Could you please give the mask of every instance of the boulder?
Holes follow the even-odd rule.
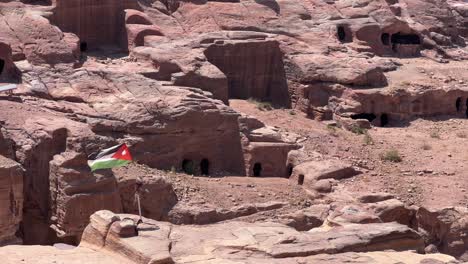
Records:
[[[124,238],[131,237],[138,235],[137,231],[137,227],[135,223],[132,219],[123,219],[120,221],[115,222],[111,225],[110,230],[110,232],[114,233],[120,237]]]
[[[388,199],[390,200],[381,201],[376,203],[372,203],[368,205],[369,210],[379,217],[383,222],[392,222],[394,221],[407,226],[413,227],[415,223],[416,209],[411,207],[406,206],[404,203],[396,199]]]
[[[332,211],[327,218],[327,223],[331,225],[345,226],[348,224],[356,224],[361,223],[359,224],[372,223],[380,223],[381,221],[377,215],[371,212],[364,206],[357,204],[347,204],[339,206]]]
[[[120,218],[112,212],[107,210],[102,210],[95,213],[90,216],[90,222],[83,232],[82,238],[80,244],[81,246],[85,246],[91,248],[100,248],[104,247],[106,240],[107,235],[112,224],[119,221]]]
[[[362,193],[364,194],[360,194],[357,198],[358,201],[362,203],[375,203],[392,199],[394,198],[394,195],[387,193]]]
[[[432,244],[437,245],[438,252],[451,255],[456,257],[463,261],[468,261],[468,237],[466,233],[468,229],[468,209],[460,207],[437,209],[429,209],[421,207],[417,211],[416,215],[419,231],[425,234],[425,239],[427,244]]]
[[[300,185],[304,185],[308,188],[315,188],[313,187],[319,180],[340,180],[346,178],[352,177],[360,173],[356,169],[348,164],[344,162],[337,160],[324,160],[320,161],[308,161],[300,164],[294,167],[290,180]]]
[[[327,193],[331,192],[333,187],[333,183],[332,181],[328,179],[323,179],[325,180],[320,180],[316,182],[313,186],[313,189],[319,192],[326,193]]]
[[[312,205],[311,207],[291,213],[280,216],[280,222],[291,227],[292,227],[298,231],[307,231],[313,228],[320,227],[325,221],[331,209],[330,205],[321,204],[317,205]]]

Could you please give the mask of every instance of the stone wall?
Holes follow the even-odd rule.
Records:
[[[453,90],[449,91],[439,90],[432,90],[421,93],[402,92],[393,94],[379,93],[371,93],[355,91],[355,94],[351,97],[359,103],[356,108],[346,109],[357,114],[365,113],[376,115],[377,119],[370,121],[377,125],[382,125],[382,120],[385,121],[385,117],[388,122],[408,120],[413,117],[424,116],[449,115],[463,117],[467,117],[468,111],[468,91],[464,90]]]
[[[15,234],[18,230],[20,221],[22,221],[23,209],[23,170],[20,164],[7,158],[0,156],[0,245],[16,243],[20,242],[20,241]]]
[[[289,151],[295,148],[293,145],[285,143],[259,142],[251,142],[249,146],[245,150],[246,170],[247,176],[260,177],[281,177],[288,178],[288,173],[287,160]]]
[[[51,20],[55,24],[63,31],[75,33],[80,39],[81,43],[86,43],[86,48],[93,49],[101,45],[114,45],[119,44],[125,37],[125,17],[124,10],[129,8],[138,9],[137,1],[125,0],[103,0],[99,1],[91,0],[55,0],[55,6],[54,14]]]
[[[238,99],[246,99],[253,98],[263,101],[271,101],[273,104],[286,107],[290,106],[289,96],[284,68],[282,52],[277,41],[250,41],[246,42],[237,41],[225,43],[222,41],[207,48],[204,53],[208,60],[210,62],[216,66],[227,76],[229,91],[229,98]]]

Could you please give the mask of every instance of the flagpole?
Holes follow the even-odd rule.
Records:
[[[141,210],[140,197],[138,193],[138,192],[135,193],[137,200],[138,209],[139,215],[139,222],[143,222],[142,219],[142,214]]]

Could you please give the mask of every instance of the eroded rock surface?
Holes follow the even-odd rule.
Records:
[[[340,189],[339,183],[366,170],[338,160],[333,151],[322,151],[327,157],[315,158],[300,145],[315,133],[304,137],[278,129],[229,107],[230,99],[250,100],[261,111],[289,107],[291,117],[300,113],[317,120],[336,120],[336,125],[351,128],[357,124],[361,129],[400,125],[414,117],[443,116],[463,118],[468,116],[467,31],[467,3],[462,1],[382,0],[340,1],[296,0],[266,1],[249,0],[233,1],[79,0],[27,1],[8,0],[0,2],[0,83],[16,87],[10,96],[0,96],[0,152],[5,173],[0,175],[0,189],[5,190],[1,199],[0,243],[16,243],[16,234],[27,244],[82,243],[77,249],[60,251],[49,247],[28,249],[13,247],[0,248],[10,262],[50,263],[50,254],[59,262],[81,262],[86,253],[90,262],[147,263],[249,263],[328,262],[383,263],[395,260],[411,263],[427,263],[432,257],[446,263],[453,259],[443,255],[422,256],[407,250],[448,253],[462,260],[467,260],[466,213],[463,208],[429,209],[407,206],[392,195],[366,195],[356,198]],[[291,205],[268,193],[256,195],[271,203],[256,203],[232,198],[234,206],[217,206],[218,201],[189,201],[185,192],[196,192],[196,188],[181,190],[167,176],[169,171],[198,176],[292,177],[289,184],[302,185],[304,189],[285,188],[284,196],[300,195],[310,200]],[[117,143],[127,143],[142,169],[90,172],[86,162],[89,155]],[[143,216],[183,224],[219,224],[204,226],[180,226],[146,219],[143,225],[133,216],[115,215],[110,212],[92,213],[105,209],[118,213],[136,213],[135,192],[140,192]],[[439,73],[425,72],[423,65],[438,64]],[[145,171],[147,167],[167,170],[161,176]],[[230,222],[234,218],[248,219],[254,220]],[[293,149],[298,156],[297,161],[290,154]]]
[[[16,243],[21,243],[21,238],[15,237],[18,230],[20,221],[22,220],[23,210],[23,173],[24,171],[20,164],[7,158],[0,156],[0,195],[0,227],[2,231],[0,233],[0,245]]]
[[[91,216],[91,220],[83,235],[82,242],[78,248],[67,250],[60,250],[56,248],[33,246],[24,251],[21,246],[11,246],[0,248],[0,254],[8,264],[22,259],[24,263],[44,263],[46,259],[60,263],[69,258],[68,263],[73,263],[85,253],[89,254],[89,262],[94,263],[98,261],[119,261],[119,263],[289,263],[328,260],[332,263],[354,259],[358,263],[371,263],[378,260],[379,263],[394,263],[395,258],[405,263],[426,263],[422,261],[436,260],[445,263],[453,262],[453,258],[446,255],[437,254],[421,255],[407,250],[420,250],[423,244],[422,239],[415,231],[396,223],[380,224],[353,225],[323,230],[319,229],[308,232],[299,232],[289,227],[274,223],[261,223],[251,224],[243,222],[230,222],[206,226],[178,226],[143,218],[141,223],[138,216],[121,214],[117,215],[109,211],[99,211]],[[350,251],[365,251],[368,253],[345,253]],[[404,253],[383,252],[391,249]],[[134,233],[123,231],[133,229]],[[30,255],[36,252],[34,260]]]

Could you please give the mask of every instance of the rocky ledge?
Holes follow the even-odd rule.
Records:
[[[385,263],[457,263],[453,257],[441,254],[417,254],[423,250],[424,242],[419,234],[406,226],[395,223],[354,224],[341,227],[330,227],[324,226],[305,232],[300,232],[290,227],[281,224],[269,222],[250,223],[234,221],[202,226],[181,226],[144,218],[140,220],[138,215],[116,214],[109,211],[98,211],[91,216],[90,223],[84,231],[80,245],[76,247],[69,247],[59,244],[52,246],[7,246],[0,249],[0,254],[5,264],[22,263],[82,263],[85,258],[87,263],[135,263],[148,264],[181,263]]]

